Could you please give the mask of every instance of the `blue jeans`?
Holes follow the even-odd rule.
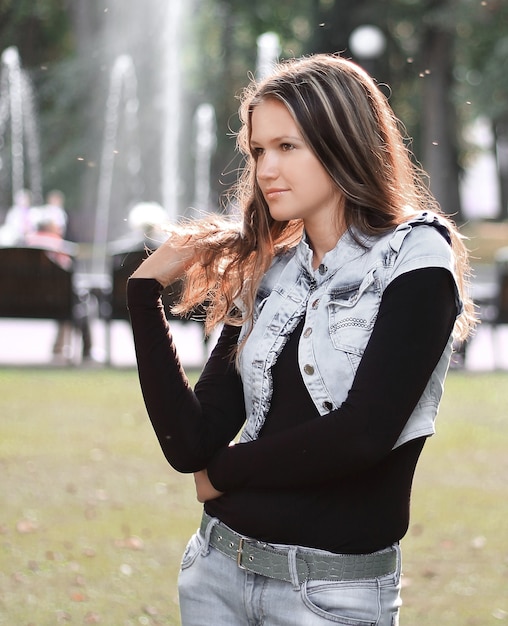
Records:
[[[323,581],[307,581],[299,585],[258,575],[239,568],[234,560],[226,556],[207,544],[199,530],[190,540],[184,553],[178,583],[182,626],[329,626],[333,624],[341,626],[397,626],[400,603],[400,548],[396,546],[398,555],[396,572],[374,579],[335,582]],[[324,551],[310,550],[318,553]]]

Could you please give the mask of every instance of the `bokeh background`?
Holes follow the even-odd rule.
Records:
[[[34,206],[42,203],[49,189],[62,190],[69,221],[64,238],[79,244],[74,277],[93,294],[108,295],[111,280],[108,262],[112,242],[129,243],[129,237],[139,236],[152,209],[166,220],[198,216],[204,211],[229,211],[224,195],[236,179],[242,160],[236,149],[239,96],[252,76],[262,77],[276,60],[319,52],[339,52],[364,66],[374,77],[406,129],[410,149],[429,175],[429,185],[446,213],[453,216],[469,241],[475,273],[472,288],[484,322],[497,322],[501,294],[500,273],[508,276],[507,255],[498,256],[508,243],[508,3],[503,0],[283,0],[146,0],[142,3],[119,0],[0,0],[0,226],[19,188],[30,189]],[[475,368],[506,366],[503,360],[490,353],[483,365],[474,357]],[[92,331],[94,346],[103,345],[104,327],[95,325]],[[100,302],[91,302],[88,318],[104,318]],[[499,340],[489,338],[476,353],[491,352]],[[504,304],[508,320],[508,277]],[[18,327],[10,327],[5,335],[14,337]],[[97,360],[104,361],[104,351],[96,350]],[[123,335],[120,341],[125,346],[130,340]],[[19,350],[19,339],[10,341]]]
[[[159,202],[172,217],[221,207],[220,197],[234,180],[241,162],[235,151],[238,96],[251,74],[260,73],[263,58],[340,51],[362,64],[375,76],[407,129],[415,155],[430,175],[431,185],[444,210],[461,222],[473,219],[505,220],[508,216],[508,6],[503,0],[295,0],[146,0],[142,3],[117,0],[0,0],[1,103],[0,116],[0,219],[13,200],[12,164],[11,125],[8,113],[9,73],[5,50],[14,48],[31,89],[24,97],[30,100],[38,154],[29,160],[28,125],[25,120],[23,186],[31,188],[36,200],[50,188],[63,190],[70,219],[68,237],[79,242],[93,242],[98,210],[107,224],[107,238],[112,240],[125,233],[128,210],[140,201]]]

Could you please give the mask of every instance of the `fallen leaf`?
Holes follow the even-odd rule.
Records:
[[[17,531],[22,534],[26,534],[34,532],[38,530],[38,524],[32,520],[24,519],[17,522],[16,527]]]
[[[158,612],[156,608],[152,606],[145,605],[143,608],[143,612],[147,614],[147,615],[154,616],[158,615]]]
[[[27,582],[27,579],[25,575],[21,572],[14,572],[12,575],[12,580],[17,583],[23,584]]]
[[[411,527],[411,534],[416,537],[422,535],[424,530],[424,528],[422,524],[413,524]]]
[[[92,548],[88,547],[89,548],[84,548],[82,552],[83,555],[90,558],[96,556],[96,550]]]
[[[97,624],[101,622],[101,618],[99,614],[94,612],[89,612],[85,615],[84,619],[84,623],[89,624]]]
[[[84,593],[77,591],[70,593],[70,597],[72,601],[79,602],[83,602],[87,600],[87,596]]]
[[[135,536],[131,536],[124,539],[118,539],[114,540],[115,547],[120,548],[125,548],[135,550],[144,550],[144,544],[143,540],[139,537]]]
[[[77,575],[74,580],[74,585],[81,587],[85,587],[86,586],[86,582],[84,577],[80,575]]]

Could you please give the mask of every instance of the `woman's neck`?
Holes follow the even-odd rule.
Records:
[[[313,269],[317,269],[326,253],[335,248],[339,240],[347,229],[343,227],[312,229],[314,228],[305,228],[308,241],[313,253],[312,265]]]

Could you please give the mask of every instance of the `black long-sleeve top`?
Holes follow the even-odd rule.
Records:
[[[425,441],[420,437],[393,450],[393,446],[422,393],[448,341],[457,314],[453,279],[445,269],[429,268],[409,272],[395,279],[384,293],[375,326],[347,398],[340,408],[320,417],[301,378],[297,363],[297,348],[301,324],[288,341],[273,368],[273,392],[270,411],[257,441],[229,446],[246,419],[242,383],[230,355],[240,330],[226,325],[193,391],[190,387],[179,360],[159,298],[162,287],[153,279],[129,279],[128,298],[141,386],[147,410],[165,456],[176,470],[190,473],[207,467],[211,483],[225,495],[204,504],[206,511],[240,533],[263,541],[314,547],[342,553],[366,553],[381,549],[401,539],[408,528],[411,485],[415,467]]]

